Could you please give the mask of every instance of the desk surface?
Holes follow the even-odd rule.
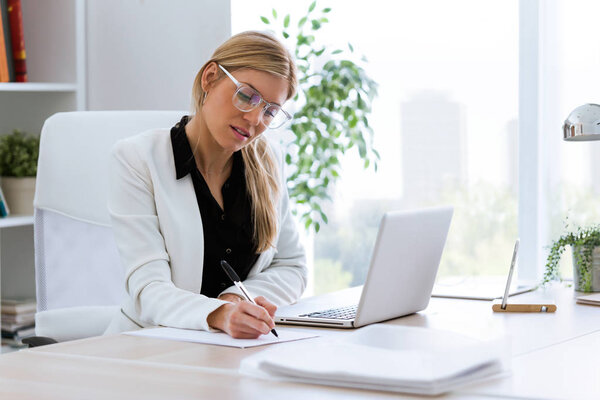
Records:
[[[397,398],[398,394],[266,381],[242,376],[236,370],[244,357],[264,349],[263,347],[243,349],[170,341],[123,335],[85,339],[0,355],[0,398],[21,399],[141,398],[148,399],[209,398],[229,399],[274,398],[285,396],[286,400],[314,398],[338,399],[371,398]],[[513,314],[491,312],[491,302],[433,298],[426,311],[387,322],[396,325],[426,327],[453,331],[484,339],[507,336],[511,339],[512,371],[510,376],[466,387],[445,397],[452,399],[507,398],[600,398],[600,382],[598,370],[600,350],[600,307],[579,305],[575,303],[573,290],[555,287],[543,293],[529,293],[513,298],[525,302],[543,296],[553,298],[558,306],[557,313]],[[323,329],[323,333],[344,335],[352,331]],[[347,296],[355,296],[357,291],[349,290]]]

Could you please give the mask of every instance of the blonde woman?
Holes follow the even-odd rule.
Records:
[[[305,255],[291,214],[282,168],[282,153],[267,140],[268,129],[284,125],[291,118],[282,105],[295,94],[297,82],[294,62],[288,51],[272,36],[258,32],[245,32],[234,36],[221,45],[197,74],[193,87],[194,115],[184,117],[170,130],[154,130],[120,141],[113,150],[109,205],[115,236],[126,273],[127,299],[107,330],[106,334],[158,325],[190,329],[223,331],[236,338],[255,338],[270,331],[274,326],[273,317],[277,306],[290,303],[299,298],[306,285]],[[251,294],[255,296],[256,305],[245,300],[220,267],[220,260],[226,260],[236,271]]]

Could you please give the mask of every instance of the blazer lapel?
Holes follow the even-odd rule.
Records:
[[[170,162],[165,172],[171,176],[162,181],[166,183],[154,189],[162,191],[161,196],[165,201],[164,211],[159,210],[159,221],[167,249],[170,256],[171,273],[174,284],[178,287],[198,294],[201,290],[204,249],[203,226],[191,176],[190,174],[176,181],[172,157]]]

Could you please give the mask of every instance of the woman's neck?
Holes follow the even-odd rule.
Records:
[[[213,138],[204,122],[199,114],[195,114],[189,121],[185,127],[186,134],[189,142],[192,148],[197,167],[205,177],[227,175],[230,173],[233,159],[232,153],[224,150]]]

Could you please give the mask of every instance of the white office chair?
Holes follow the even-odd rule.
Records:
[[[185,111],[100,111],[96,112],[71,112],[55,114],[46,120],[42,129],[34,208],[34,227],[37,307],[36,320],[36,335],[50,337],[58,341],[63,341],[100,335],[104,332],[126,294],[124,275],[111,227],[107,206],[108,164],[111,148],[117,140],[154,128],[170,128],[184,115]]]

